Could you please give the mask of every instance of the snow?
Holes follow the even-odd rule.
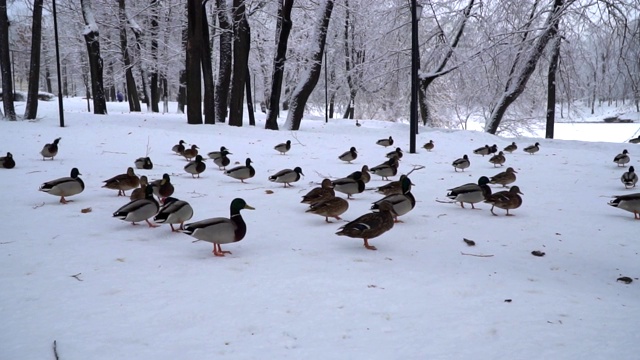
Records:
[[[640,351],[637,328],[640,311],[638,226],[632,214],[606,205],[611,195],[639,192],[625,189],[619,179],[624,171],[611,160],[626,147],[632,155],[631,164],[638,168],[640,145],[621,143],[637,132],[638,124],[558,124],[557,133],[572,133],[592,142],[498,137],[481,132],[419,129],[418,145],[434,139],[435,151],[404,155],[399,171],[406,174],[416,165],[426,166],[410,175],[418,205],[388,232],[370,241],[378,251],[365,250],[361,240],[334,235],[343,222],[325,223],[322,217],[306,213],[299,199],[325,177],[343,177],[367,164],[373,166],[383,162],[386,150],[374,142],[391,135],[402,149],[408,150],[408,124],[365,120],[356,128],[353,121],[306,118],[298,132],[264,130],[264,114],[257,114],[257,126],[237,128],[226,124],[189,126],[183,114],[128,113],[127,103],[108,103],[110,115],[87,114],[85,99],[65,99],[65,128],[58,127],[56,102],[40,102],[38,121],[0,121],[0,153],[12,152],[17,163],[15,170],[0,169],[4,205],[0,209],[5,231],[0,244],[0,319],[0,359],[53,359],[53,341],[60,359],[259,359],[634,359]],[[135,171],[154,180],[169,172],[176,189],[175,196],[189,202],[196,212],[192,221],[229,214],[229,204],[234,197],[242,197],[256,210],[241,212],[249,228],[245,240],[222,247],[234,254],[214,258],[211,245],[162,227],[135,226],[112,217],[112,213],[129,200],[101,187],[102,181],[124,171],[148,151],[155,169]],[[501,172],[472,149],[495,142],[500,148],[516,140],[520,149],[507,157],[506,165],[515,167],[524,202],[512,217],[492,216],[486,203],[473,210],[434,201],[446,199],[446,189]],[[182,169],[187,162],[170,150],[181,139],[200,147],[202,154],[225,146],[231,150],[232,165],[250,156],[258,173],[245,184],[223,175],[209,159],[201,179],[194,179]],[[65,206],[57,198],[36,190],[42,182],[68,175],[73,166],[80,170],[87,189]],[[368,190],[356,196],[343,218],[349,221],[366,212],[380,194]],[[300,166],[306,176],[289,189],[266,179],[279,170]],[[57,137],[61,137],[59,155],[52,161],[43,161],[38,151]],[[471,168],[455,173],[451,162],[464,154],[470,155]],[[360,155],[351,165],[336,158],[353,145]],[[281,156],[272,146],[292,139],[292,150]],[[531,156],[520,150],[538,140],[541,151]],[[387,183],[374,175],[368,189]],[[635,279],[630,285],[615,280],[623,275]],[[547,253],[543,258],[531,255],[534,249]],[[462,238],[474,240],[477,246],[468,247]]]

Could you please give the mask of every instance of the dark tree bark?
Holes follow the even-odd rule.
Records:
[[[285,124],[285,128],[291,130],[299,130],[307,101],[316,85],[321,73],[324,50],[326,41],[327,31],[333,8],[334,0],[327,0],[324,6],[322,15],[316,29],[317,43],[312,46],[314,50],[309,61],[310,67],[307,73],[308,75],[304,77],[293,92],[290,105],[290,110]]]
[[[4,117],[11,121],[16,121],[16,116],[14,104],[14,93],[12,81],[12,74],[8,33],[9,22],[7,15],[7,4],[6,0],[0,0],[0,70],[2,73],[2,84]]]
[[[182,29],[182,48],[185,55],[185,59],[184,68],[180,70],[179,75],[179,85],[177,97],[177,109],[178,113],[184,113],[184,109],[186,102],[186,93],[187,73],[187,69],[189,62],[189,55],[187,51],[188,26],[185,23]]]
[[[250,30],[246,15],[246,9],[244,0],[233,0],[233,26],[234,32],[233,55],[233,67],[229,113],[229,125],[236,126],[243,126],[243,109],[245,84],[247,80],[248,61],[250,46]]]
[[[150,102],[150,98],[147,89],[146,75],[146,71],[142,64],[142,61],[139,61],[139,68],[141,84],[142,96],[142,102],[146,104],[147,111],[149,110]],[[139,53],[141,53],[143,48],[143,33],[141,29],[129,19],[127,19],[136,40],[136,47]]]
[[[251,88],[251,74],[250,74],[248,66],[247,65],[246,74],[245,88],[247,100],[247,107],[249,119],[249,125],[251,126],[255,126],[254,102],[253,100]]]
[[[202,22],[201,4],[201,0],[188,0],[188,28],[187,51],[188,56],[187,75],[187,119],[189,124],[203,124],[202,113],[201,84]]]
[[[87,47],[91,77],[91,86],[93,98],[93,114],[107,114],[107,110],[104,90],[103,73],[103,60],[100,52],[99,31],[93,15],[91,0],[81,0],[81,4],[83,16],[85,22],[86,28],[83,33]]]
[[[215,124],[214,90],[215,86],[213,78],[212,58],[211,51],[209,29],[209,25],[206,10],[206,4],[209,0],[204,0],[202,4],[203,38],[202,65],[202,69],[204,85],[204,120],[205,124]]]
[[[216,121],[224,123],[227,117],[227,109],[229,96],[229,92],[231,80],[231,68],[233,53],[232,47],[234,39],[233,29],[228,9],[226,4],[226,0],[216,0],[216,4],[218,13],[218,18],[220,30],[219,43],[219,61],[218,78],[215,90],[215,115]]]
[[[547,101],[546,127],[545,138],[553,139],[554,135],[555,116],[556,96],[556,75],[560,53],[561,38],[557,34],[558,27],[556,23],[556,32],[549,64],[547,80],[548,80],[547,87],[548,94]]]
[[[159,85],[158,62],[158,41],[159,33],[158,12],[159,0],[151,0],[150,7],[151,12],[150,21],[150,35],[151,39],[150,46],[152,61],[152,69],[150,72],[150,96],[151,94],[150,103],[151,111],[155,113],[159,113]]]
[[[286,55],[288,44],[288,40],[292,25],[291,14],[293,4],[293,0],[283,0],[279,5],[278,14],[278,25],[276,30],[277,36],[277,49],[274,58],[274,65],[272,77],[271,90],[267,116],[265,125],[265,129],[278,130],[277,118],[279,114],[280,106],[279,106],[282,88]]]
[[[351,20],[349,4],[348,0],[345,0],[345,15],[344,38],[345,64],[347,83],[349,87],[349,104],[343,116],[346,119],[353,119],[354,117],[355,98],[359,88],[359,81],[362,76],[362,72],[360,67],[365,61],[365,50],[356,50],[353,24]]]
[[[141,108],[135,81],[132,70],[131,60],[128,48],[128,44],[125,25],[127,22],[125,0],[118,0],[119,5],[120,27],[120,45],[122,53],[124,66],[125,66],[126,92],[125,90],[130,112],[140,112]]]
[[[39,82],[40,78],[40,57],[41,49],[42,27],[42,10],[43,0],[35,0],[34,5],[32,27],[32,35],[31,54],[29,76],[29,81],[27,99],[25,107],[25,119],[35,119],[37,115],[38,103]]]

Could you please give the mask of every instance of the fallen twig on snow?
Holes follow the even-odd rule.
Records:
[[[469,256],[480,257],[492,257],[495,255],[491,254],[474,254],[461,252],[461,255]]]

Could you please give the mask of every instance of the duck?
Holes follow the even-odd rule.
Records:
[[[148,220],[158,213],[159,208],[159,204],[153,196],[153,187],[148,186],[145,190],[145,197],[142,199],[133,200],[121,207],[113,213],[113,217],[120,219],[124,221],[128,221],[132,223],[132,225],[137,225],[135,222],[146,221],[149,227],[159,227]]]
[[[43,161],[47,158],[51,158],[52,161],[57,154],[58,152],[58,146],[59,142],[62,138],[58,137],[51,143],[48,143],[44,145],[40,153],[43,157]]]
[[[452,166],[453,166],[456,173],[459,168],[463,171],[470,166],[470,161],[467,155],[466,154],[461,158],[456,159],[452,162]]]
[[[172,197],[167,197],[155,216],[154,219],[154,223],[159,224],[169,224],[173,233],[184,229],[184,223],[192,218],[194,213],[193,209],[188,202]],[[173,228],[173,224],[180,224],[178,229]]]
[[[335,197],[335,192],[333,188],[333,185],[330,179],[326,178],[321,181],[321,186],[311,189],[307,194],[302,197],[301,203],[307,204],[311,204],[318,203],[331,198]]]
[[[489,154],[493,154],[497,152],[498,152],[498,148],[496,144],[493,144],[491,147],[490,145]]]
[[[484,156],[489,154],[491,150],[492,149],[488,146],[490,145],[484,145],[484,147],[481,147],[474,150],[473,151],[474,154],[478,154]]]
[[[227,155],[231,154],[230,152],[225,149],[220,152],[220,156],[214,159],[214,163],[218,166],[220,170],[226,170],[226,166],[230,165],[231,160],[229,159]]]
[[[152,189],[153,194],[163,201],[168,197],[169,197],[174,193],[175,189],[171,182],[170,176],[166,172],[161,179],[155,180],[150,183],[148,187]]]
[[[182,155],[185,149],[185,145],[183,145],[187,143],[183,140],[179,140],[179,143],[175,145],[172,147],[172,151],[177,155]]]
[[[395,158],[399,160],[403,157],[403,153],[401,148],[399,147],[397,147],[394,151],[387,153],[386,156],[388,158]]]
[[[392,203],[393,211],[394,222],[401,222],[397,217],[404,215],[413,209],[414,209],[416,202],[415,198],[411,192],[411,181],[406,175],[401,182],[402,190],[402,194],[396,194],[385,196],[384,198],[373,203],[371,210],[378,210],[381,203],[386,202]]]
[[[623,167],[628,163],[630,162],[630,158],[626,149],[624,149],[623,152],[615,156],[613,160],[618,166],[621,166],[622,165]]]
[[[131,190],[137,188],[140,184],[140,179],[135,173],[133,167],[128,167],[127,171],[126,173],[117,175],[107,180],[103,181],[105,183],[102,187],[107,189],[118,190],[118,196],[126,196],[126,191]]]
[[[335,218],[337,220],[342,220],[340,216],[347,211],[349,207],[349,203],[344,198],[334,196],[332,197],[316,203],[311,204],[309,208],[304,212],[324,216],[327,223],[333,223],[329,219],[329,217]]]
[[[618,196],[614,196],[614,200],[611,200],[608,205],[627,211],[634,213],[634,219],[640,220],[640,193],[635,193],[633,194],[624,195]]]
[[[185,149],[182,154],[183,158],[184,156],[187,161],[190,161],[198,155],[198,151],[199,147],[197,145],[193,144],[190,148]]]
[[[394,158],[390,158],[389,160],[381,164],[374,167],[370,168],[370,172],[374,174],[382,177],[382,180],[389,180],[388,177],[391,176],[396,176],[398,169],[399,162],[398,164],[398,159]]]
[[[184,225],[182,232],[195,238],[200,241],[208,242],[213,244],[213,254],[216,256],[224,256],[232,253],[229,251],[223,251],[220,244],[227,244],[241,241],[245,236],[248,229],[240,212],[242,209],[253,210],[255,209],[246,203],[244,199],[240,198],[235,198],[230,205],[230,218],[220,217],[212,218]]]
[[[637,138],[633,138],[628,141],[629,143],[636,144],[640,144],[640,134]]]
[[[378,211],[365,214],[339,228],[336,234],[340,236],[344,236],[363,239],[365,248],[369,250],[377,250],[377,248],[369,244],[368,240],[375,238],[383,234],[393,228],[394,224],[393,210],[393,206],[390,202],[380,202]]]
[[[283,155],[291,149],[291,142],[292,141],[288,140],[284,143],[280,143],[273,147],[277,151],[282,155]]]
[[[269,181],[279,183],[283,183],[285,188],[288,186],[290,187],[292,182],[296,182],[300,179],[301,175],[304,175],[300,167],[296,167],[293,169],[284,169],[279,171],[275,174],[268,177]]]
[[[514,142],[510,143],[512,144],[506,146],[503,150],[503,151],[511,153],[514,153],[512,152],[518,149],[517,144]]]
[[[533,145],[531,145],[524,148],[523,151],[524,151],[532,155],[537,152],[538,152],[540,148],[539,149],[540,144],[537,142]]]
[[[229,150],[225,146],[221,146],[219,151],[214,151],[207,153],[208,157],[214,160],[222,156],[222,153],[226,151],[228,153],[226,154],[231,154]]]
[[[366,184],[371,180],[371,176],[369,172],[369,168],[367,165],[363,165],[360,171],[357,171],[353,172],[347,176],[348,178],[359,179],[360,179]]]
[[[496,165],[503,166],[506,161],[506,157],[504,155],[503,151],[499,151],[498,154],[492,156],[489,160],[490,164],[491,162],[496,168]]]
[[[508,167],[504,172],[499,173],[496,175],[490,178],[490,183],[493,184],[500,184],[504,187],[516,181],[516,175],[517,171],[515,171],[512,167]]]
[[[492,194],[492,190],[488,185],[490,181],[488,177],[482,175],[478,180],[477,184],[475,183],[469,183],[448,190],[447,197],[455,202],[460,202],[460,206],[464,209],[464,203],[468,203],[471,204],[472,209],[476,209],[474,204],[484,201],[489,196]]]
[[[255,169],[251,165],[252,162],[250,158],[247,158],[244,166],[238,166],[231,169],[225,171],[224,174],[233,178],[239,180],[244,183],[244,180],[251,178],[255,176]]]
[[[380,139],[376,141],[376,144],[385,147],[392,146],[394,142],[392,136],[388,136],[390,137],[387,139]]]
[[[192,178],[196,178],[195,174],[196,176],[197,174],[197,178],[200,178],[200,174],[206,170],[206,165],[203,160],[203,157],[200,155],[196,155],[195,160],[191,161],[186,165],[184,166],[184,170],[192,175]]]
[[[433,140],[428,141],[430,142],[424,144],[423,147],[425,149],[429,152],[431,152],[434,148],[435,144],[434,144]]]
[[[630,166],[628,171],[624,173],[621,177],[621,182],[624,184],[625,188],[635,187],[637,182],[638,182],[638,176],[635,172],[634,166]]]
[[[350,163],[357,158],[358,154],[355,147],[352,146],[349,151],[347,151],[343,153],[338,157],[339,159],[348,163]]]
[[[130,200],[143,199],[145,196],[146,187],[148,186],[148,180],[147,176],[143,175],[141,177],[140,175],[139,183],[140,187],[133,189],[133,190],[130,196]]]
[[[151,157],[140,157],[134,161],[134,163],[137,169],[142,169],[149,170],[153,169],[153,164],[150,158]]]
[[[522,199],[519,195],[524,195],[520,190],[518,186],[513,186],[507,191],[503,191],[497,192],[487,197],[484,202],[492,205],[491,211],[492,215],[497,216],[497,214],[492,210],[496,207],[506,210],[506,216],[512,216],[514,215],[509,213],[509,210],[516,209],[520,207],[522,203]]]
[[[77,168],[73,168],[70,173],[70,177],[64,177],[49,181],[44,183],[40,186],[39,190],[55,196],[60,196],[60,203],[65,204],[73,200],[68,200],[64,197],[74,196],[83,192],[85,185],[79,175],[82,175]]]
[[[350,175],[351,177],[347,177],[334,180],[332,183],[334,191],[338,191],[347,195],[347,199],[352,199],[351,195],[358,194],[363,192],[365,188],[365,184],[362,178],[362,172],[357,171]]]
[[[2,157],[0,157],[0,168],[10,169],[14,168],[16,164],[15,163],[13,156],[10,152],[7,152],[6,156]]]
[[[407,177],[406,175],[402,174],[399,179],[400,180],[389,182],[390,183],[384,185],[377,188],[376,191],[377,192],[386,196],[396,194],[402,194],[402,183],[405,177]]]

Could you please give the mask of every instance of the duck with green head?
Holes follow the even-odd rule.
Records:
[[[64,177],[46,182],[40,186],[39,190],[55,196],[60,196],[60,203],[65,204],[73,200],[67,200],[65,197],[76,195],[82,192],[85,187],[84,183],[79,176],[81,174],[77,168],[73,168],[69,177]]]

